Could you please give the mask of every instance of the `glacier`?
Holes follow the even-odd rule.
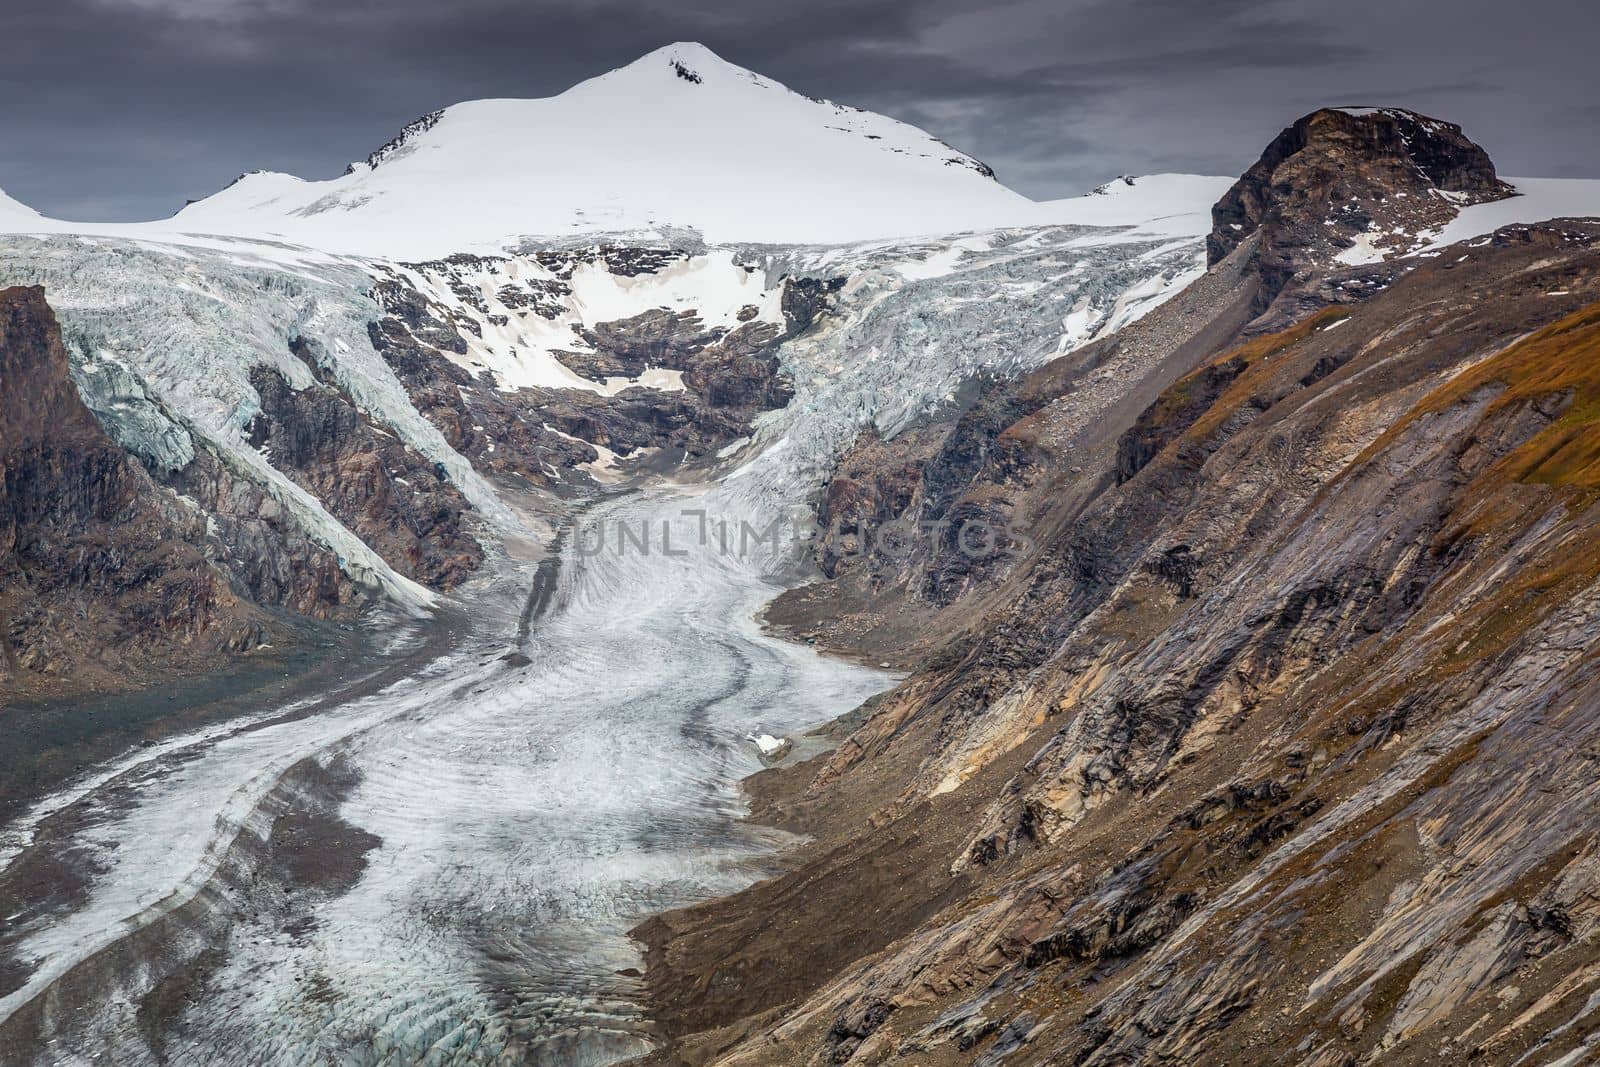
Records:
[[[779,353],[796,395],[727,450],[715,470],[585,491],[572,501],[488,483],[421,416],[368,340],[373,285],[399,271],[445,311],[484,324],[497,287],[481,263],[399,263],[100,237],[13,237],[0,241],[0,282],[44,283],[63,325],[76,380],[114,436],[155,470],[180,464],[199,438],[295,508],[300,521],[400,610],[371,617],[415,663],[396,680],[307,700],[135,753],[47,798],[0,837],[0,871],[47,847],[79,867],[85,890],[69,908],[15,916],[26,980],[0,1000],[0,1040],[33,1034],[36,1063],[156,1062],[136,1007],[162,975],[204,963],[204,995],[165,1025],[160,1054],[169,1063],[503,1063],[530,1057],[579,1064],[611,1063],[649,1047],[648,1020],[638,1017],[637,951],[625,932],[649,913],[738,888],[764,872],[782,836],[743,825],[738,780],[762,766],[747,736],[784,738],[840,715],[895,681],[890,673],[835,661],[763,633],[755,615],[777,591],[803,578],[808,505],[839,452],[867,425],[889,437],[950,405],[973,378],[1015,376],[1124,325],[1182,288],[1203,266],[1199,240],[1138,230],[1055,225],[930,240],[827,246],[691,245],[656,277],[576,272],[555,316],[563,330],[659,306],[693,311],[708,323],[733,321],[750,306],[771,317],[785,276],[840,279],[832,312]],[[416,588],[249,446],[242,430],[258,406],[247,370],[264,363],[304,386],[314,373],[287,345],[303,338],[317,361],[376,421],[446,468],[479,513],[490,558],[481,574],[447,596]],[[374,842],[358,875],[336,891],[276,886],[267,856],[279,819],[309,813]],[[501,374],[548,371],[551,338],[510,327],[483,333],[462,365]],[[728,549],[704,534],[706,518],[765,530],[781,515],[796,538]],[[651,530],[654,550],[584,550],[582,528]],[[549,605],[519,639],[525,594],[550,558],[561,562]],[[552,248],[509,252],[494,270],[540,276]]]

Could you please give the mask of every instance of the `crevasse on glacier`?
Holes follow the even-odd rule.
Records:
[[[684,485],[656,484],[594,502],[590,520],[670,528],[686,555],[578,552],[568,543],[553,602],[522,648],[512,648],[532,560],[499,552],[482,575],[446,598],[425,596],[248,445],[243,430],[259,404],[247,372],[263,362],[303,388],[312,371],[288,351],[289,338],[307,338],[319,364],[378,422],[446,469],[486,519],[485,537],[521,532],[540,517],[514,511],[425,421],[367,340],[373,278],[403,269],[446,311],[486,323],[495,274],[464,276],[458,266],[293,262],[217,250],[59,238],[0,242],[0,282],[44,283],[65,327],[79,383],[116,438],[157,468],[181,465],[198,436],[266,486],[355,574],[456,626],[446,650],[401,682],[300,717],[240,724],[137,753],[46,800],[1,842],[0,863],[15,863],[46,816],[71,805],[91,815],[58,849],[83,861],[84,895],[66,910],[20,918],[27,981],[0,1001],[0,1029],[51,997],[59,1009],[39,1017],[54,1062],[86,1061],[97,1053],[131,1065],[156,1059],[135,1009],[159,975],[212,947],[202,998],[178,1015],[164,1041],[166,1062],[498,1063],[534,1056],[574,1063],[608,1063],[648,1044],[626,970],[639,962],[625,931],[649,912],[734,888],[753,877],[773,837],[738,826],[738,779],[759,767],[743,736],[791,733],[846,711],[893,679],[765,636],[753,615],[793,569],[792,545],[725,553],[697,536],[698,512],[758,526],[810,499],[841,448],[869,423],[890,436],[946,404],[973,375],[1014,375],[1126,322],[1181,287],[1200,268],[1199,242],[1131,240],[1116,232],[1053,228],[911,244],[813,248],[698,248],[671,273],[623,282],[587,272],[540,323],[511,320],[462,358],[469,371],[547,367],[550,322],[583,323],[664,304],[722,322],[751,304],[767,316],[785,274],[845,279],[829,316],[782,350],[796,398],[765,417],[719,478]],[[340,820],[377,841],[356,881],[333,895],[252,892],[261,837],[281,814],[329,804],[308,785],[307,766],[354,783],[333,805]],[[548,266],[522,259],[502,269],[534,275]],[[81,988],[100,990],[90,1003],[70,1003]],[[152,930],[159,959],[138,939]]]

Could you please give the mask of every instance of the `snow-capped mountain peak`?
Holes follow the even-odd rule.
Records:
[[[529,105],[559,102],[588,117],[599,117],[610,111],[665,106],[680,115],[706,121],[757,120],[776,108],[792,120],[810,110],[826,130],[864,139],[878,152],[914,156],[968,169],[993,179],[993,169],[915,127],[857,108],[804,96],[775,81],[726,61],[703,44],[682,41],[656,50],[625,66],[586,81],[548,101],[524,100],[484,100],[467,102],[430,113],[406,125],[395,138],[349,168],[351,173],[370,171],[403,158],[425,147],[451,147],[446,137],[431,142],[427,135],[446,119],[469,121],[488,114],[496,118],[541,117]]]
[[[167,219],[143,223],[76,223],[43,217],[12,201],[0,201],[0,232],[74,233],[230,248],[249,241],[253,254],[282,261],[345,255],[416,263],[462,252],[491,254],[526,246],[606,239],[679,241],[694,230],[709,244],[842,245],[1056,224],[1139,228],[1148,235],[1199,236],[1210,230],[1209,208],[1233,179],[1167,175],[1119,181],[1104,195],[1038,203],[1003,186],[988,166],[919,128],[863,109],[806,96],[722,58],[700,43],[675,43],[548,98],[471,100],[425,114],[333,179],[315,181],[273,171],[252,171]]]
[[[269,172],[247,174],[227,189],[185,208],[174,220],[190,230],[266,236],[342,251],[416,257],[496,244],[508,238],[675,227],[696,228],[715,241],[827,242],[970,229],[1022,221],[1031,202],[996,182],[989,167],[913,126],[871,112],[812,98],[722,59],[703,45],[679,42],[545,99],[488,99],[461,103],[424,116],[338,178],[317,182]]]

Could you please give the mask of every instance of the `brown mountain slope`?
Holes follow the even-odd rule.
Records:
[[[1430,258],[1369,299],[1220,354],[1173,384],[1138,420],[1143,462],[1084,471],[1099,487],[1061,522],[1040,521],[1040,553],[1008,579],[985,617],[934,655],[831,756],[753,782],[758,815],[819,834],[797,870],[733,898],[660,918],[643,928],[659,1017],[677,1045],[659,1059],[740,1063],[1422,1063],[1448,1056],[1511,1064],[1536,1043],[1546,1063],[1600,1031],[1600,909],[1594,905],[1600,806],[1600,509],[1596,505],[1600,226],[1551,224],[1504,230],[1491,241]]]

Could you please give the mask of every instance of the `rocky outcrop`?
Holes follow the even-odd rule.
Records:
[[[654,309],[628,319],[602,323],[580,334],[591,350],[561,353],[559,358],[581,375],[603,384],[608,377],[638,378],[652,370],[679,371],[683,386],[708,408],[725,413],[722,421],[743,419],[742,433],[748,431],[748,419],[763,411],[784,407],[793,396],[792,387],[780,376],[776,346],[810,324],[810,317],[783,331],[771,323],[749,321],[731,331],[704,328],[697,313]]]
[[[482,561],[482,550],[463,524],[469,504],[441,470],[365,417],[346,396],[323,382],[295,391],[276,369],[259,365],[251,371],[250,382],[259,395],[261,409],[248,427],[249,443],[263,452],[273,464],[318,498],[335,518],[357,534],[403,574],[436,589],[448,589],[462,582]]]
[[[1577,1057],[1600,1022],[1593,1009],[1600,973],[1589,935],[1599,773],[1591,756],[1600,638],[1600,477],[1595,459],[1600,327],[1600,226],[1549,224],[1506,229],[1484,244],[1421,262],[1369,299],[1203,357],[1127,421],[1135,443],[1106,448],[1089,497],[1066,499],[1033,526],[1039,550],[983,600],[965,604],[972,624],[938,650],[833,753],[756,786],[758,814],[820,836],[792,874],[646,927],[654,993],[673,1046],[658,1059],[700,1063],[1426,1063],[1452,1057],[1496,1064]],[[869,936],[851,926],[858,910],[876,919]],[[856,946],[823,958],[805,945]]]
[[[786,278],[781,298],[784,326],[748,318],[732,329],[706,327],[695,311],[647,310],[629,318],[597,323],[573,335],[585,347],[555,354],[572,372],[606,389],[588,390],[530,386],[504,390],[491,371],[471,372],[452,358],[469,352],[468,336],[482,328],[468,317],[430,300],[396,273],[381,280],[372,293],[385,314],[369,326],[372,343],[403,382],[415,406],[438,427],[448,443],[482,469],[517,476],[537,486],[555,487],[572,478],[585,483],[606,449],[625,460],[663,451],[670,462],[706,459],[727,443],[748,435],[756,415],[788,404],[793,390],[780,371],[778,348],[814,325],[840,281]],[[688,258],[686,253],[671,250],[604,246],[580,252],[541,252],[535,258],[554,279],[524,279],[501,287],[496,298],[506,306],[555,317],[559,305],[541,303],[546,295],[564,296],[573,271],[582,263],[602,262],[608,272],[625,279],[659,271]],[[453,257],[436,268],[480,271],[497,264],[474,257]],[[644,380],[650,372],[669,372],[677,380],[611,390],[614,379]],[[469,306],[487,307],[470,285],[453,283],[455,296]]]
[[[161,488],[141,465],[110,440],[78,395],[56,322],[41,288],[0,290],[0,638],[0,676],[11,696],[123,683],[131,675],[200,663],[219,654],[249,649],[270,639],[270,619],[242,596],[233,577],[211,559],[206,514],[191,502]]]
[[[1208,262],[1214,266],[1254,237],[1258,239],[1247,253],[1262,280],[1258,307],[1263,308],[1300,273],[1330,264],[1335,256],[1360,244],[1375,258],[1412,248],[1421,233],[1444,226],[1462,206],[1512,196],[1484,150],[1464,136],[1461,127],[1399,108],[1337,108],[1314,111],[1283,131],[1213,209],[1213,229],[1207,241]]]

